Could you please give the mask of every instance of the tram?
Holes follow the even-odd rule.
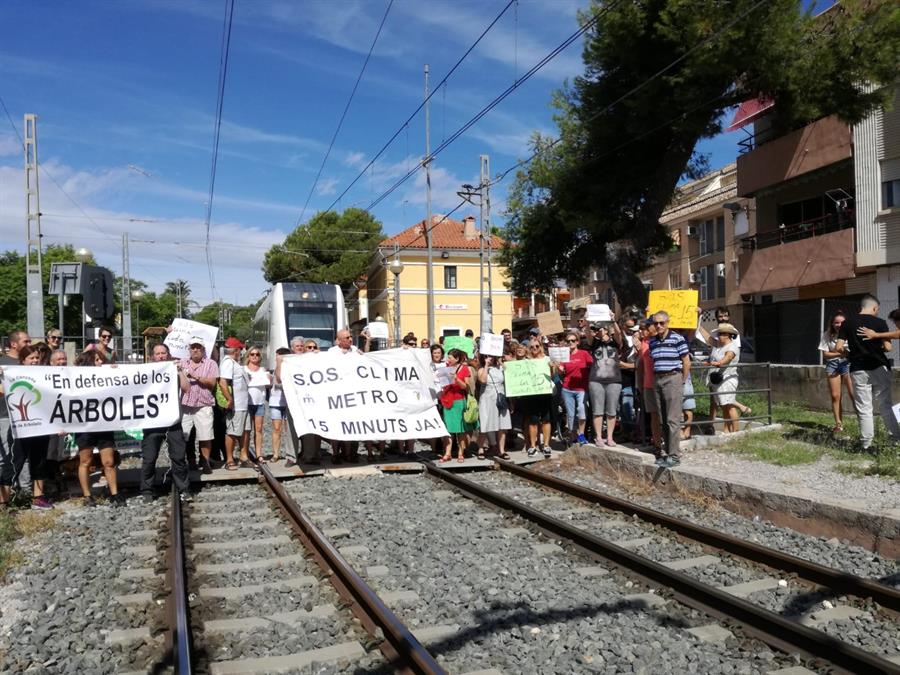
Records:
[[[259,345],[265,355],[264,362],[274,369],[276,348],[289,347],[291,339],[297,336],[315,339],[323,349],[332,345],[336,331],[348,325],[348,318],[343,294],[339,286],[334,284],[288,283],[278,283],[273,286],[257,311],[253,321],[252,335],[253,343]]]

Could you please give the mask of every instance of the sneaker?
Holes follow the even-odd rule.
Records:
[[[577,438],[577,443],[582,446],[586,445],[587,444],[587,440],[584,434],[579,434]]]
[[[82,498],[82,505],[86,507],[94,507],[98,505],[96,499],[92,496],[86,496]]]
[[[51,510],[55,508],[49,499],[43,496],[41,496],[32,498],[31,509],[34,510]]]
[[[154,495],[150,493],[147,493],[142,495],[142,502],[145,504],[149,504],[155,501],[155,495]]]
[[[202,474],[207,475],[212,474],[213,470],[211,464],[207,461],[203,461],[200,465],[200,470]]]
[[[681,461],[679,456],[670,455],[667,459],[666,464],[666,468],[672,468],[680,465]]]
[[[656,466],[663,467],[667,466],[668,461],[668,457],[664,455],[661,455],[656,458],[655,463]]]
[[[179,494],[180,503],[184,504],[191,503],[194,502],[193,495],[188,492],[183,492]]]
[[[541,449],[545,458],[550,458],[551,456],[551,450],[549,446],[545,446]]]
[[[124,495],[119,493],[110,497],[109,501],[112,506],[116,508],[126,507],[126,501]]]
[[[531,447],[527,449],[527,455],[531,457],[535,456],[536,455],[538,451],[536,447]]]

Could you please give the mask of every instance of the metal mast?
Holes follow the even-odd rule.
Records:
[[[26,280],[27,302],[27,331],[33,339],[43,338],[45,332],[44,323],[41,238],[38,163],[37,134],[37,117],[33,114],[24,114],[24,143],[26,211]]]
[[[130,286],[130,258],[128,233],[122,234],[122,286],[121,290],[122,296],[121,300],[122,306],[122,329],[123,355],[127,361],[132,351],[133,343],[131,316],[131,306],[132,300]]]
[[[430,345],[435,343],[435,319],[432,240],[432,212],[430,160],[430,109],[428,100],[429,92],[429,67],[426,63],[424,67],[425,89],[425,160],[426,182],[426,208],[427,214],[425,232],[427,255],[426,275],[427,281],[427,310],[428,338]]]
[[[492,234],[490,208],[490,164],[488,155],[481,155],[481,202],[483,210],[482,233],[487,232],[487,282],[488,288],[487,311],[487,325],[489,332],[493,332],[492,262]]]

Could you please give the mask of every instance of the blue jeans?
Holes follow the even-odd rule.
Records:
[[[562,393],[563,400],[566,411],[567,427],[570,432],[575,432],[575,427],[574,422],[576,414],[579,420],[586,420],[585,405],[585,392],[570,390],[563,388]]]
[[[621,424],[634,425],[636,420],[635,414],[634,387],[623,387],[621,392],[620,415]]]

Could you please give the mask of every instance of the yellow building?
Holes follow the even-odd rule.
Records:
[[[348,298],[351,324],[360,328],[380,315],[389,325],[393,343],[395,320],[395,279],[399,285],[399,302],[400,336],[412,332],[420,339],[428,335],[427,259],[424,220],[381,242],[365,278],[358,281]],[[474,216],[469,216],[460,221],[434,215],[432,233],[435,339],[443,335],[463,335],[468,328],[478,335],[480,328],[479,308],[481,295],[479,280],[481,240]],[[511,327],[512,309],[512,293],[506,288],[507,270],[494,261],[503,242],[498,236],[484,240],[484,296],[486,305],[490,297],[494,318],[483,330],[497,332]],[[399,276],[391,273],[390,264],[398,258],[404,267]]]

